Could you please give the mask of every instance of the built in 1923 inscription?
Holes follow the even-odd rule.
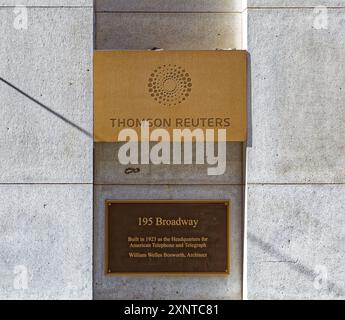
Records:
[[[229,201],[212,200],[208,201],[175,201],[161,200],[137,201],[106,201],[106,241],[105,245],[106,267],[106,274],[111,275],[150,274],[174,274],[178,275],[191,274],[216,274],[225,275],[230,273],[230,263],[229,259],[230,253],[229,233],[230,223]]]

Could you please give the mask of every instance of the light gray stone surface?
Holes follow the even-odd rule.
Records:
[[[1,8],[0,13],[0,35],[2,42],[0,49],[0,57],[3,62],[0,66],[0,77],[10,84],[4,83],[0,78],[0,116],[1,120],[0,133],[0,160],[1,164],[0,183],[45,182],[55,182],[92,183],[92,92],[93,8],[28,8],[28,30],[16,30],[13,25],[16,16],[11,8]]]
[[[94,232],[94,299],[240,299],[242,295],[242,200],[242,143],[228,143],[229,158],[227,172],[224,177],[207,177],[207,166],[130,166],[142,169],[139,174],[124,175],[125,167],[117,162],[116,143],[96,143],[95,148],[95,184],[113,184],[111,185],[95,185]],[[221,199],[229,197],[232,201],[232,274],[229,278],[219,277],[105,277],[104,272],[104,199]],[[164,11],[175,11],[170,13],[96,13],[96,49],[150,49],[157,46],[166,49],[194,49],[241,48],[242,44],[241,15],[232,13],[176,13],[183,10],[181,6],[174,7],[182,2],[164,2]],[[214,7],[218,2],[206,2],[199,8],[201,1],[193,2],[188,1],[184,8],[193,11]],[[121,1],[116,4],[116,10],[127,10],[135,3],[131,1],[125,3]],[[146,1],[141,1],[141,10],[153,10]],[[160,10],[157,5],[156,10]]]
[[[41,6],[46,7],[93,7],[93,0],[0,0],[0,7],[3,6],[18,6],[16,5],[31,7]]]
[[[96,49],[150,49],[154,47],[175,50],[180,49],[184,50],[213,49],[241,48],[242,44],[241,29],[241,14],[237,13],[109,13],[96,13]]]
[[[157,11],[172,12],[207,12],[214,11],[218,12],[241,11],[242,7],[242,0],[190,0],[186,1],[184,0],[116,0],[96,0],[95,3],[96,11],[148,11],[153,12]]]
[[[92,185],[21,185],[0,185],[0,299],[92,299]],[[27,289],[23,278],[27,271]]]
[[[252,147],[248,149],[248,166],[247,179],[249,183],[345,183],[345,137],[344,114],[345,86],[344,78],[345,70],[344,48],[345,44],[345,9],[333,9],[328,11],[328,29],[316,29],[313,25],[315,16],[312,9],[288,9],[284,10],[268,9],[254,10],[248,9],[248,43],[251,59],[252,120],[250,124],[252,133]]]
[[[216,176],[209,176],[206,171],[213,166],[207,164],[206,159],[204,165],[178,165],[174,164],[166,165],[121,165],[118,160],[118,151],[121,144],[115,143],[95,143],[95,155],[94,182],[97,184],[185,184],[213,184],[217,183],[228,184],[243,184],[242,165],[243,150],[242,143],[232,142],[227,144],[227,156],[226,170],[225,174]],[[136,173],[126,174],[125,169],[128,168],[139,168],[140,172]]]
[[[93,14],[92,1],[21,1],[20,4],[28,5],[28,29],[16,30],[14,23],[18,14],[11,5],[15,2],[1,1],[0,6],[0,35],[2,42],[0,49],[0,97],[0,147],[0,299],[92,299],[92,250],[93,192],[92,90]],[[60,8],[68,4],[68,8]]]
[[[133,166],[142,169],[139,174],[124,175],[124,167],[117,162],[116,144],[108,143],[96,143],[95,148],[95,184],[113,184],[95,186],[94,283],[94,295],[96,299],[185,299],[189,298],[202,299],[241,299],[242,288],[242,185],[242,143],[229,144],[228,171],[224,177],[209,178],[205,166]],[[226,197],[232,199],[233,212],[232,267],[234,271],[229,278],[209,277],[205,278],[195,277],[182,278],[170,277],[104,277],[104,199],[218,199]],[[181,1],[121,1],[115,2],[97,1],[97,10],[104,11],[157,11],[162,12],[171,11],[171,13],[96,13],[96,49],[149,49],[159,47],[166,49],[194,49],[241,48],[242,43],[241,30],[241,15],[232,13],[191,13],[195,11],[231,11],[236,7],[220,8],[221,4],[231,4],[225,1],[191,1],[182,3]],[[239,184],[232,186],[215,184],[224,184]],[[194,187],[188,184],[199,184]],[[178,11],[189,11],[184,13]]]
[[[95,210],[94,233],[94,299],[240,299],[242,294],[242,196],[243,190],[242,186],[205,186],[201,185],[195,186],[164,186],[147,185],[143,186],[95,186]],[[231,276],[209,277],[132,277],[104,276],[104,233],[105,201],[114,199],[220,199],[231,199]]]
[[[345,221],[345,185],[339,185],[255,185],[249,186],[248,199],[248,291],[250,299],[345,299],[345,292],[344,261]]]
[[[247,3],[248,7],[314,7],[322,5],[324,6],[333,7],[345,7],[345,1],[343,0],[247,0]]]
[[[343,267],[345,258],[344,253],[345,185],[344,100],[344,33],[345,9],[329,9],[327,23],[320,30],[313,8],[298,9],[294,8],[264,9],[248,9],[248,45],[251,56],[251,82],[252,100],[251,121],[252,140],[247,152],[247,182],[248,253],[248,299],[345,299],[345,285]]]

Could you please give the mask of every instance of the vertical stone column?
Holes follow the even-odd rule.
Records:
[[[95,191],[94,284],[94,295],[97,299],[240,299],[242,295],[242,193],[243,189],[242,160],[242,143],[228,143],[227,172],[222,176],[207,176],[207,165],[139,165],[140,173],[125,174],[126,167],[118,163],[117,158],[118,145],[114,143],[95,143]],[[231,276],[225,277],[111,277],[104,275],[104,221],[105,213],[104,202],[107,199],[231,199]],[[241,27],[241,1],[161,1],[117,1],[97,0],[96,5],[96,49],[137,49],[146,50],[157,46],[168,50],[193,49],[242,48]]]
[[[92,299],[92,185],[93,181],[92,98],[93,5],[93,0],[31,0],[21,1],[1,0],[0,5],[0,55],[1,59],[0,68],[0,230],[0,299]],[[18,3],[26,7],[16,7]]]
[[[344,49],[345,45],[345,1],[317,1],[326,7],[314,7],[315,1],[249,0],[248,5],[248,48],[251,54],[251,136],[247,151],[248,277],[248,297],[252,299],[345,298],[344,263],[345,171],[344,85],[345,63]]]

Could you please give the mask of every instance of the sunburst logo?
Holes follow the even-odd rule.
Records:
[[[169,64],[157,67],[151,74],[148,80],[148,91],[152,98],[160,104],[166,106],[174,106],[182,103],[191,95],[192,89],[192,80],[190,75],[185,69],[180,66]]]

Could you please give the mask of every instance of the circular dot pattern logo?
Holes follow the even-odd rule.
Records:
[[[150,77],[148,81],[148,90],[151,97],[159,103],[165,106],[174,106],[183,102],[190,96],[192,89],[192,81],[189,73],[183,68],[176,65],[169,64],[160,66],[154,70]]]

